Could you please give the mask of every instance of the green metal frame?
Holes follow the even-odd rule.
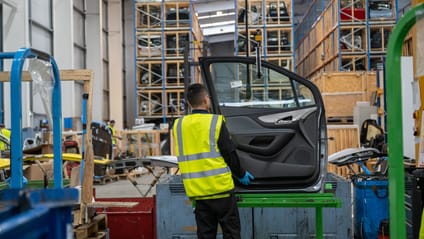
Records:
[[[323,208],[328,207],[332,207],[341,208],[341,199],[335,198],[333,193],[289,193],[287,194],[241,194],[237,195],[239,207],[258,208],[278,208],[282,207],[289,208],[316,208],[315,222],[316,220],[316,239],[323,239]]]
[[[386,59],[386,82],[387,124],[388,142],[389,152],[388,150],[389,164],[389,205],[390,227],[390,237],[398,239],[406,238],[405,206],[405,186],[403,158],[403,143],[402,122],[401,67],[401,57],[404,40],[411,28],[415,25],[417,13],[424,11],[424,5],[422,2],[410,10],[402,17],[393,30],[389,40]]]

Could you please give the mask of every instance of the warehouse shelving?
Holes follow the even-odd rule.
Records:
[[[186,0],[182,1],[175,0],[171,1],[165,0],[160,1],[134,1],[135,16],[134,19],[136,28],[135,37],[137,45],[135,55],[136,66],[137,116],[142,117],[147,121],[151,121],[158,122],[161,118],[164,123],[170,117],[176,117],[184,114],[184,81],[185,75],[198,79],[200,74],[198,66],[191,65],[186,73],[184,64],[185,60],[189,61],[197,61],[197,58],[201,55],[199,46],[203,40],[199,26],[197,22],[197,17],[194,13],[194,7],[191,1]],[[186,53],[188,53],[188,59],[185,59]]]
[[[306,77],[310,77],[322,71],[342,71],[373,70],[382,62],[381,58],[384,57],[387,45],[388,38],[397,20],[397,0],[314,0],[306,12],[302,22],[298,25],[295,31],[296,45],[296,65],[297,73]]]
[[[247,55],[247,49],[250,49],[249,54],[251,56],[255,55],[256,36],[260,34],[261,55],[264,60],[271,60],[275,62],[277,58],[281,58],[277,64],[282,65],[294,71],[294,51],[293,44],[294,40],[293,31],[294,27],[293,20],[293,14],[294,10],[292,0],[249,0],[247,8],[244,0],[236,0],[237,12],[238,12],[236,28],[236,55]],[[246,8],[248,9],[248,27],[249,37],[246,36],[245,13]],[[246,40],[248,37],[250,41]]]

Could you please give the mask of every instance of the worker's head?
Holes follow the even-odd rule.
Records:
[[[2,123],[0,123],[0,129],[5,128],[5,125]]]
[[[110,120],[109,124],[112,126],[114,126],[115,125],[115,121],[114,120]]]
[[[206,87],[201,84],[197,83],[196,83],[189,86],[187,92],[187,96],[188,102],[191,106],[192,108],[197,109],[209,109],[210,105],[210,101],[208,93]]]

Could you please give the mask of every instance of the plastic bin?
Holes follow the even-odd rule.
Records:
[[[369,239],[374,239],[378,238],[380,223],[389,218],[388,184],[387,179],[375,179],[357,178],[353,180],[355,188],[355,233],[358,238]]]
[[[72,205],[78,202],[79,194],[77,189],[48,189],[27,191],[29,190],[8,189],[0,192],[0,238],[51,239],[63,239],[72,238],[73,234],[72,217]]]
[[[107,222],[110,234],[110,239],[126,239],[130,238],[139,239],[156,239],[155,220],[155,197],[147,197],[145,198],[96,198],[95,201],[114,202],[138,202],[138,205],[132,208],[114,207],[102,209],[98,209],[97,213],[102,213],[107,215]]]

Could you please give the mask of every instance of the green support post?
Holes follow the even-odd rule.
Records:
[[[404,39],[416,22],[416,17],[419,12],[421,15],[424,10],[424,5],[422,2],[410,10],[402,17],[395,27],[389,39],[389,44],[387,49],[386,64],[386,77],[387,119],[388,149],[389,197],[390,238],[398,239],[402,239],[406,238],[405,200],[405,186],[403,158],[402,112],[401,77],[401,58]]]

